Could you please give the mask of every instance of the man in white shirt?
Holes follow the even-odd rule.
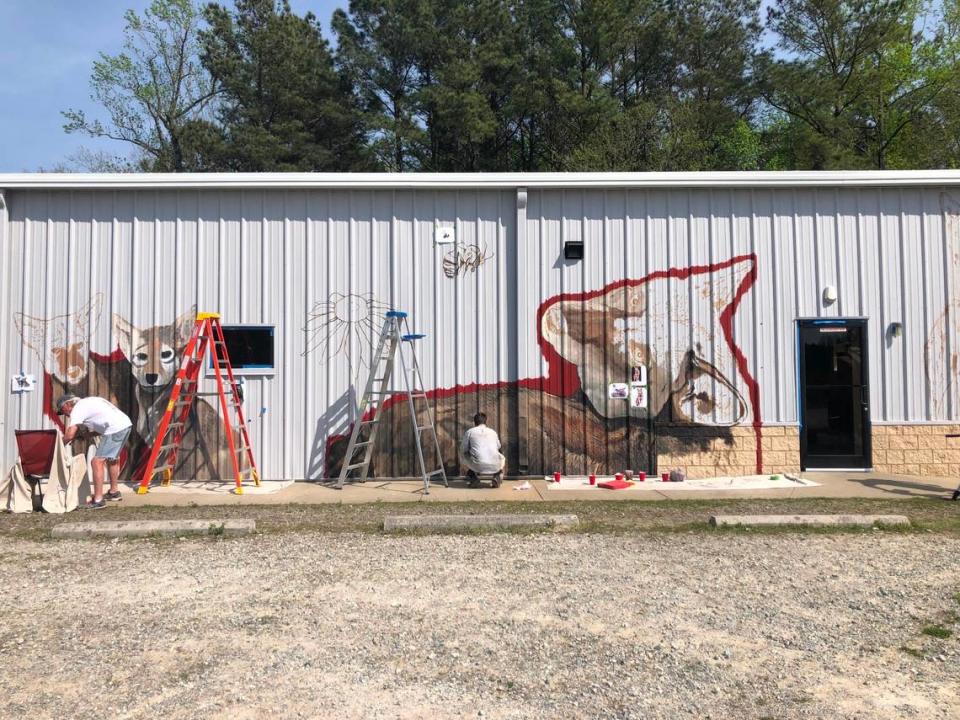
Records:
[[[58,415],[68,415],[64,437],[66,443],[73,442],[81,425],[92,433],[102,436],[94,458],[91,462],[94,488],[93,498],[86,506],[91,509],[100,509],[106,506],[105,500],[121,500],[118,484],[120,467],[119,455],[131,431],[132,425],[130,418],[107,400],[97,397],[80,398],[67,394],[57,400],[56,407]],[[104,467],[109,467],[110,491],[104,496]]]
[[[475,426],[465,433],[461,442],[460,453],[461,462],[469,468],[468,475],[471,487],[479,487],[480,483],[478,475],[492,475],[492,487],[497,488],[501,484],[505,458],[500,452],[501,445],[497,432],[486,426],[486,414],[479,411],[474,417]]]

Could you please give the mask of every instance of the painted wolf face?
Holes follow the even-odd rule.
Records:
[[[196,315],[196,305],[190,311],[180,316],[171,324],[142,329],[135,327],[119,315],[113,315],[113,324],[120,348],[132,367],[132,372],[140,387],[150,390],[158,390],[164,388],[171,383],[175,376],[182,352],[192,332]]]
[[[655,273],[639,280],[614,283],[597,292],[561,296],[543,309],[540,331],[544,342],[561,358],[575,366],[584,392],[596,412],[606,418],[625,417],[630,411],[626,402],[608,399],[608,383],[628,381],[631,366],[647,367],[649,403],[646,413],[656,416],[667,407],[673,420],[708,425],[731,425],[743,422],[749,411],[736,382],[736,366],[733,349],[724,338],[719,317],[734,303],[738,287],[753,269],[753,260],[746,257],[716,268],[698,267]]]
[[[48,374],[65,384],[74,385],[82,381],[88,373],[88,342],[95,332],[98,324],[103,302],[103,295],[98,293],[83,307],[70,315],[57,316],[48,320],[20,313],[14,314],[14,322],[26,345],[34,351]]]

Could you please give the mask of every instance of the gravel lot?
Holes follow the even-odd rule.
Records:
[[[960,718],[960,599],[960,537],[875,531],[867,534],[752,534],[735,532],[430,536],[387,537],[368,533],[282,533],[235,539],[52,542],[6,537],[1,555],[3,621],[0,630],[0,717],[138,717],[523,718]],[[954,631],[943,640],[920,632],[934,622]]]

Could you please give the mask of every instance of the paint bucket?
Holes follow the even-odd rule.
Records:
[[[561,473],[559,472],[554,472],[553,476],[554,482],[559,483],[561,479]]]
[[[646,479],[646,472],[644,471],[639,471],[638,474],[638,481],[643,483]]]
[[[615,480],[620,481],[622,481],[623,477],[623,474],[621,473],[616,473],[615,476]]]
[[[664,482],[668,482],[670,481],[669,476],[669,472],[665,472],[661,474],[661,481]]]
[[[592,486],[596,484],[596,478],[595,474],[591,474],[589,477],[589,484]]]
[[[633,480],[633,471],[631,470],[625,470],[624,474],[626,480],[632,482]]]

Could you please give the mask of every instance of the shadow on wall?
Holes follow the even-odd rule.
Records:
[[[318,418],[316,425],[306,474],[306,478],[312,480],[327,477],[326,469],[328,452],[328,439],[332,436],[340,436],[351,432],[351,416],[355,411],[357,402],[355,388],[352,386],[330,405],[325,413]]]

